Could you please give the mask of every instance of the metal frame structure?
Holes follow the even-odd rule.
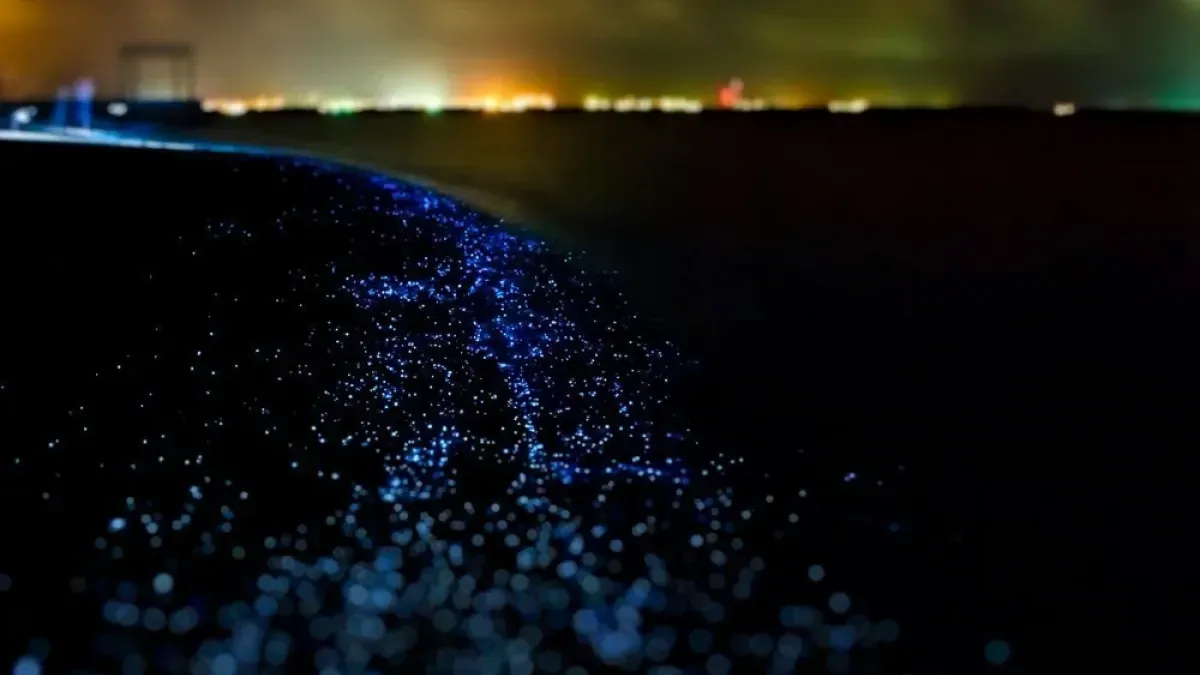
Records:
[[[127,98],[137,98],[143,64],[149,61],[165,61],[169,62],[172,90],[173,94],[183,94],[174,100],[194,100],[196,96],[196,62],[195,51],[191,43],[139,43],[122,45],[119,55],[121,90]]]

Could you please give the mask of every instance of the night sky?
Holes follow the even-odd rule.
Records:
[[[263,94],[345,96],[434,93],[449,96],[525,90],[549,91],[565,101],[588,93],[711,96],[719,84],[736,75],[748,81],[747,95],[814,97],[854,95],[903,99],[949,98],[970,101],[1150,99],[1200,99],[1200,0],[0,0],[0,75],[7,96],[36,95],[82,73],[95,77],[102,93],[116,89],[116,51],[123,42],[190,41],[197,47],[201,94],[208,96]]]

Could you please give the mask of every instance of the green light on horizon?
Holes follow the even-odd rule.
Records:
[[[1189,98],[1173,98],[1161,99],[1154,101],[1154,107],[1164,110],[1178,112],[1196,112],[1200,111],[1200,98]]]

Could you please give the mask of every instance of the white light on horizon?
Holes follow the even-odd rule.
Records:
[[[1054,116],[1063,117],[1074,115],[1077,111],[1075,104],[1067,102],[1061,102],[1055,104],[1053,108]]]
[[[862,113],[869,109],[870,105],[866,99],[859,98],[851,100],[833,100],[828,103],[828,110],[832,113],[840,113],[857,114]]]

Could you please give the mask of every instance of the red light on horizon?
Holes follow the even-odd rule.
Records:
[[[744,83],[739,78],[733,78],[727,86],[720,88],[718,97],[721,107],[726,108],[732,108],[736,106],[741,99],[744,87]]]

